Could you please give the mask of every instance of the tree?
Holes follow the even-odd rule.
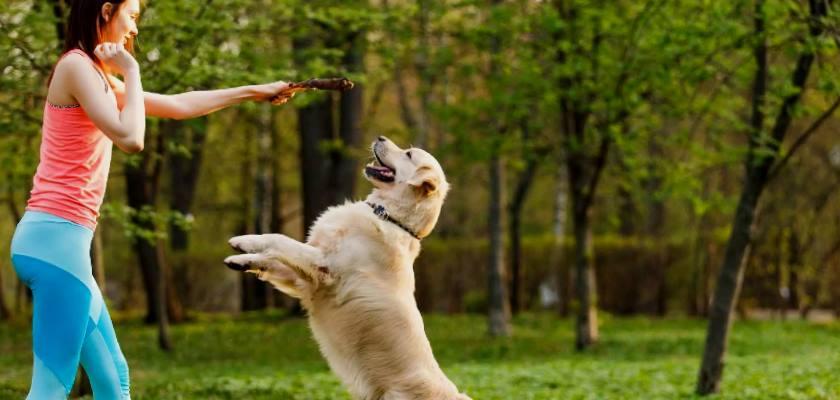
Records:
[[[640,4],[622,1],[610,7],[575,1],[553,1],[546,9],[545,30],[555,43],[552,49],[555,60],[550,76],[556,78],[556,94],[557,126],[567,171],[575,258],[574,265],[577,302],[576,349],[584,350],[598,341],[597,295],[591,227],[593,207],[598,187],[610,153],[616,142],[634,142],[638,128],[634,117],[646,107],[654,93],[663,85],[659,81],[670,81],[672,75],[662,72],[657,66],[667,61],[655,47],[656,40],[663,32],[650,26],[662,10],[662,2],[650,1]]]
[[[737,298],[742,284],[745,264],[749,256],[760,197],[775,169],[783,166],[788,157],[780,157],[780,148],[789,130],[797,108],[801,101],[819,46],[815,45],[825,30],[823,22],[829,11],[829,2],[818,0],[809,0],[809,12],[803,20],[807,21],[807,34],[803,39],[806,43],[799,48],[795,66],[790,78],[790,85],[782,96],[776,118],[769,132],[765,128],[768,91],[768,48],[767,13],[764,0],[756,0],[754,16],[754,57],[756,70],[753,81],[752,100],[748,148],[744,165],[745,177],[712,302],[703,356],[696,389],[697,393],[703,395],[719,392],[728,339]],[[818,118],[814,130],[806,130],[799,138],[807,138],[826,117]],[[826,116],[835,111],[831,109]]]

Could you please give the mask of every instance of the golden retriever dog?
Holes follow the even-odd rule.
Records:
[[[230,256],[224,260],[230,268],[255,274],[281,291],[300,300],[308,315],[310,327],[324,357],[355,398],[366,400],[468,400],[445,375],[434,358],[414,296],[415,286],[413,263],[420,252],[420,240],[430,234],[436,224],[449,187],[440,164],[426,151],[415,148],[403,150],[386,138],[380,137],[371,145],[375,161],[365,167],[364,175],[375,187],[365,201],[351,202],[327,209],[311,227],[306,244],[280,234],[234,236],[230,241],[231,247],[245,254]]]

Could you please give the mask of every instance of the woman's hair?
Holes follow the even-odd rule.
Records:
[[[113,6],[113,12],[115,16],[124,0],[71,0],[71,7],[65,32],[65,41],[62,54],[75,49],[79,49],[85,52],[91,60],[102,67],[102,63],[94,53],[96,46],[101,42],[104,28],[107,23],[103,17],[101,11],[104,4],[110,2]],[[134,39],[130,38],[126,44],[126,50],[133,54]],[[51,82],[56,68],[55,64],[46,82],[48,88]],[[106,92],[108,87],[106,82]]]
[[[75,49],[80,49],[86,53],[93,61],[100,62],[94,53],[94,49],[102,39],[103,30],[107,23],[103,17],[101,11],[104,4],[109,3],[113,4],[113,11],[115,15],[121,5],[126,0],[72,0],[71,8],[65,34],[65,43],[62,53]],[[127,42],[126,47],[128,51],[133,53],[133,38]]]

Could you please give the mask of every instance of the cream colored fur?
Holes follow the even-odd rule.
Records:
[[[420,241],[396,225],[378,217],[366,202],[350,202],[326,210],[312,226],[306,244],[280,234],[239,236],[231,239],[229,244],[246,254],[228,257],[225,261],[231,267],[253,273],[285,293],[300,299],[307,312],[311,329],[328,363],[356,399],[371,400],[468,400],[445,375],[434,358],[414,296],[415,285],[413,263],[420,250]],[[436,224],[448,187],[442,168],[431,155],[420,149],[402,150],[384,137],[373,144],[374,155],[395,172],[393,183],[371,174],[364,175],[375,187],[366,201],[384,206],[389,214],[421,237],[428,235]]]

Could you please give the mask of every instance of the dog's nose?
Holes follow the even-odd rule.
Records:
[[[380,142],[384,142],[387,141],[387,138],[383,136],[378,136],[377,140]]]

